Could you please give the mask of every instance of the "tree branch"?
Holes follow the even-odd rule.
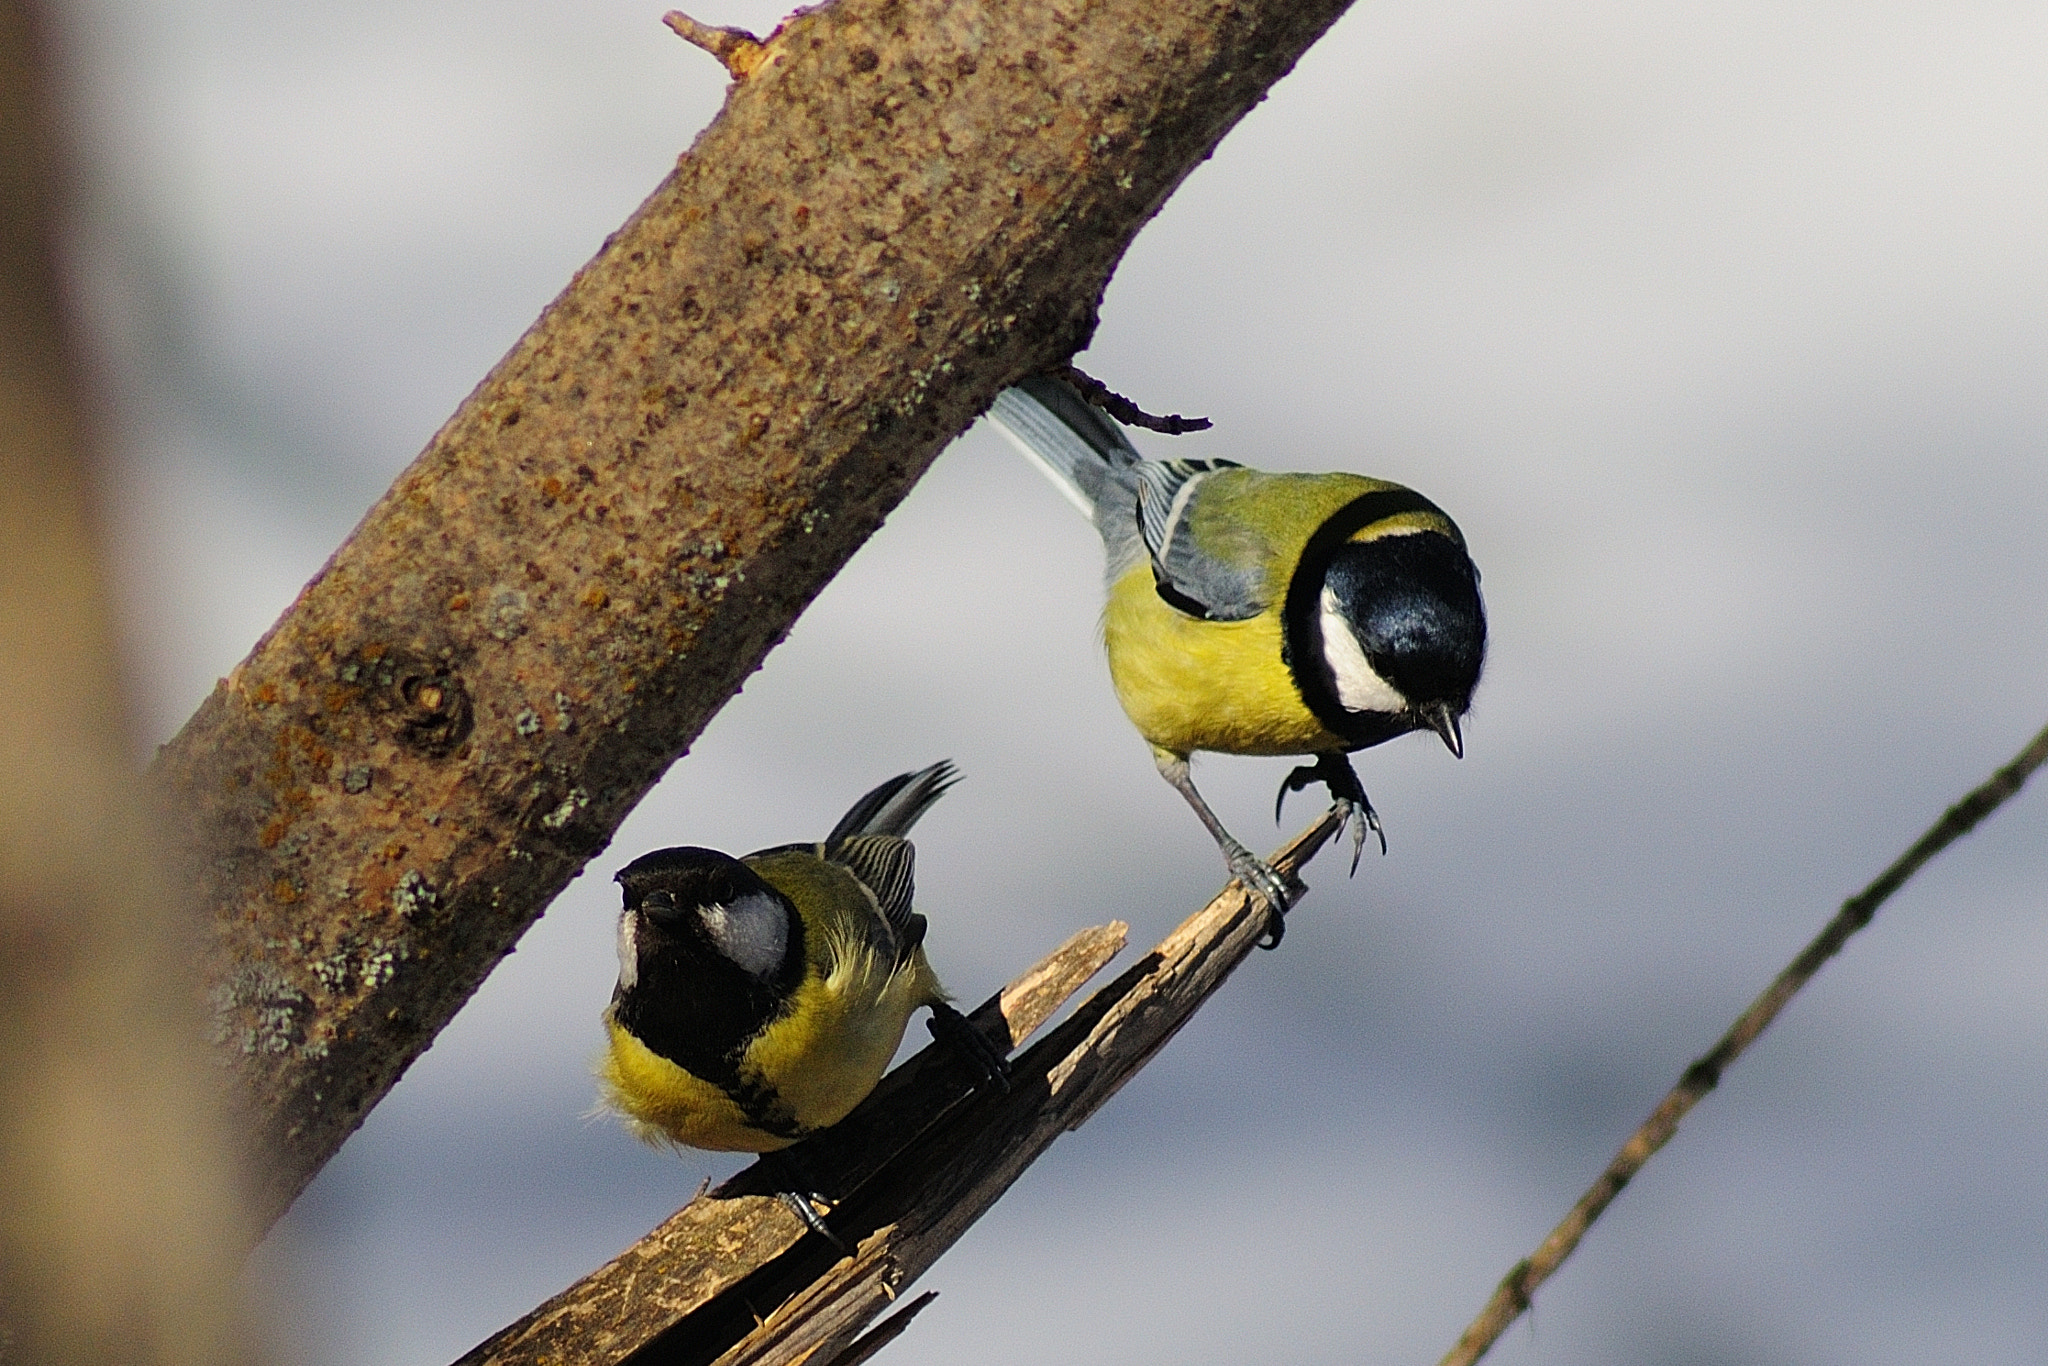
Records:
[[[280,620],[160,755],[156,770],[179,815],[190,877],[208,909],[215,1032],[246,1090],[255,1147],[272,1161],[262,1213],[280,1212],[736,688],[935,456],[1009,381],[1063,362],[1089,338],[1104,283],[1140,225],[1343,9],[1345,0],[840,0],[786,20],[689,154],[464,403]]]
[[[1770,1024],[1790,1000],[1857,931],[1868,925],[1879,907],[1929,860],[1970,830],[2021,789],[2032,773],[2048,760],[2048,729],[2041,731],[2009,763],[1951,808],[1880,876],[1841,906],[1837,914],[1744,1012],[1710,1051],[1695,1061],[1536,1251],[1506,1275],[1485,1307],[1439,1366],[1472,1366],[1531,1304],[1535,1290],[1568,1259],[1592,1224],[1655,1153],[1669,1141],[1683,1117],[1716,1086],[1726,1070]]]
[[[795,1363],[855,1354],[861,1332],[974,1223],[1060,1134],[1078,1128],[1160,1049],[1266,935],[1268,917],[1233,883],[1115,982],[1099,990],[1065,1022],[1015,1062],[1007,1094],[972,1098],[948,1061],[929,1050],[890,1076],[854,1116],[796,1150],[804,1176],[837,1201],[826,1222],[853,1256],[805,1235],[795,1216],[760,1194],[777,1187],[758,1164],[685,1209],[613,1263],[466,1355],[456,1366],[602,1366],[606,1363]],[[1304,891],[1294,874],[1339,829],[1335,813],[1328,813],[1273,858],[1296,902]],[[689,1219],[697,1222],[687,1241],[670,1231]]]

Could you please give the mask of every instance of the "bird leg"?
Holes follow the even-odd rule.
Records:
[[[1285,797],[1291,792],[1300,791],[1317,782],[1323,782],[1330,792],[1333,805],[1343,813],[1343,824],[1352,828],[1354,853],[1351,870],[1354,876],[1369,831],[1378,834],[1383,857],[1387,851],[1386,836],[1378,814],[1371,804],[1346,754],[1333,751],[1318,754],[1316,764],[1297,767],[1285,779],[1276,797],[1275,818],[1279,822]]]
[[[935,1041],[950,1051],[975,1073],[975,1090],[993,1089],[1000,1094],[1010,1090],[1010,1066],[1006,1055],[955,1008],[944,1002],[932,1002],[927,1027]]]
[[[1277,947],[1285,933],[1284,915],[1288,905],[1287,884],[1278,872],[1229,834],[1193,785],[1187,757],[1155,749],[1155,761],[1161,776],[1183,796],[1216,842],[1232,875],[1243,885],[1250,896],[1263,903],[1270,915],[1267,936],[1259,946],[1268,950]]]

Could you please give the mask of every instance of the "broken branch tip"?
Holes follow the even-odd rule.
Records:
[[[766,45],[748,30],[735,27],[715,27],[703,24],[679,10],[672,10],[663,15],[663,23],[680,37],[710,53],[719,60],[735,81],[743,81],[757,69],[766,53]]]

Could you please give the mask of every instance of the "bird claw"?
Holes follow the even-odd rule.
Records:
[[[792,1149],[783,1149],[763,1156],[776,1187],[775,1197],[811,1231],[824,1239],[844,1254],[850,1255],[850,1250],[827,1226],[817,1209],[818,1204],[830,1209],[837,1203],[815,1189],[816,1183]]]
[[[1347,826],[1351,830],[1353,849],[1350,873],[1355,876],[1369,832],[1378,835],[1382,856],[1387,853],[1387,839],[1379,815],[1369,802],[1339,798],[1333,805],[1341,812],[1339,831],[1340,837]]]
[[[825,1203],[824,1198],[816,1193],[806,1194],[791,1190],[776,1191],[776,1199],[799,1218],[810,1231],[825,1239],[843,1254],[851,1255],[845,1243],[831,1231],[817,1211],[814,1202]]]
[[[1289,793],[1303,790],[1323,777],[1316,766],[1304,765],[1291,770],[1276,793],[1275,808],[1275,826],[1281,823],[1285,798]]]
[[[1295,767],[1285,778],[1276,797],[1275,816],[1278,825],[1285,798],[1290,792],[1300,791],[1320,781],[1330,792],[1333,808],[1340,813],[1339,836],[1348,826],[1352,832],[1353,854],[1351,873],[1355,874],[1369,832],[1378,835],[1382,854],[1387,853],[1386,835],[1378,813],[1372,806],[1347,757],[1340,753],[1331,752],[1318,755],[1316,764]]]
[[[1289,904],[1287,880],[1276,870],[1238,843],[1224,849],[1226,861],[1231,873],[1244,887],[1250,897],[1264,905],[1269,917],[1266,935],[1259,943],[1260,948],[1268,950],[1277,948],[1286,933],[1284,916]]]
[[[977,1090],[992,1089],[1002,1094],[1010,1090],[1010,1065],[1006,1055],[956,1009],[942,1001],[931,1005],[927,1027],[935,1041],[950,1051],[975,1073]]]

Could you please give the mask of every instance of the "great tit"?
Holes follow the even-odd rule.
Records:
[[[1062,379],[1039,375],[999,393],[989,414],[996,427],[1093,521],[1105,545],[1108,598],[1103,627],[1113,686],[1126,713],[1151,746],[1160,774],[1185,798],[1218,844],[1233,875],[1269,906],[1276,943],[1285,888],[1275,871],[1229,834],[1193,785],[1188,758],[1196,750],[1235,754],[1315,756],[1285,778],[1278,797],[1322,781],[1353,826],[1354,870],[1369,827],[1385,836],[1346,755],[1415,730],[1431,730],[1462,757],[1461,725],[1482,668],[1486,631],[1478,574],[1456,524],[1430,500],[1398,484],[1347,473],[1273,474],[1221,460],[1147,460],[1130,443],[1120,425]]]
[[[893,778],[861,797],[821,843],[782,845],[737,858],[698,846],[662,849],[637,858],[616,875],[625,895],[616,935],[621,972],[605,1018],[610,1044],[598,1067],[605,1099],[645,1141],[725,1151],[774,1152],[840,1120],[875,1088],[917,1008],[930,1008],[934,1036],[968,1054],[983,1073],[1000,1077],[1007,1064],[952,1007],[924,952],[925,918],[912,910],[914,853],[905,833],[957,777],[949,762]]]

